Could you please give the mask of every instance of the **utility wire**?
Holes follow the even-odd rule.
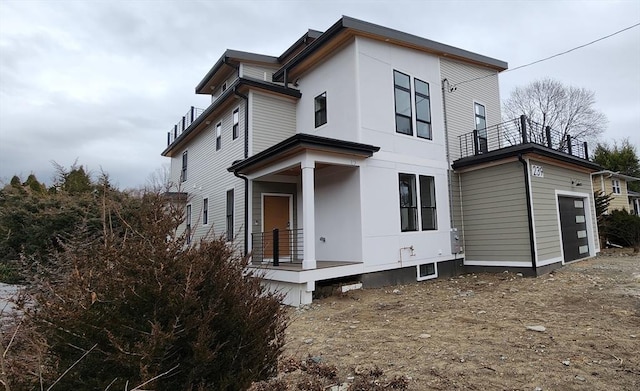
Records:
[[[527,67],[541,62],[549,60],[556,57],[564,55],[576,50],[580,49],[598,42],[616,35],[636,27],[640,26],[640,22],[633,25],[620,30],[592,41],[576,47],[570,49],[536,61],[503,71],[502,73],[506,73]],[[451,88],[452,90],[459,85],[493,76],[496,76],[493,74],[483,76],[463,81],[453,84]]]

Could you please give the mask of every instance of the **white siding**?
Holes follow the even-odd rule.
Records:
[[[287,98],[255,92],[251,92],[249,98],[251,102],[251,121],[250,138],[252,142],[251,155],[256,154],[296,134],[296,105],[294,101]]]
[[[240,69],[241,77],[257,79],[262,81],[266,81],[271,82],[273,73],[279,68],[275,66],[271,67],[264,65],[250,64],[242,63]]]

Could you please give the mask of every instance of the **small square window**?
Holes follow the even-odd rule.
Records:
[[[418,281],[430,279],[437,278],[437,267],[436,263],[425,263],[427,264],[423,264],[417,265],[417,279]]]
[[[314,101],[315,111],[315,126],[316,128],[327,123],[327,102],[326,91],[316,97]]]

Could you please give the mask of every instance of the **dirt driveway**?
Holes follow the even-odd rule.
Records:
[[[466,275],[454,278],[386,288],[356,291],[315,301],[313,305],[305,309],[291,310],[292,322],[288,329],[286,354],[304,358],[309,355],[321,358],[322,362],[338,366],[343,379],[355,368],[377,365],[389,376],[402,375],[410,379],[410,390],[640,390],[640,257],[616,253],[573,264],[539,278],[523,278],[511,273]],[[544,326],[544,331],[529,330],[526,326]]]

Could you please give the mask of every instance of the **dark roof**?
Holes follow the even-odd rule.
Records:
[[[466,60],[485,65],[500,71],[507,69],[508,65],[506,62],[447,45],[407,33],[374,24],[349,17],[344,16],[333,25],[310,45],[288,62],[273,75],[274,81],[282,81],[285,71],[294,67],[323,45],[345,29],[349,29],[386,39],[396,41],[420,48],[445,56]]]
[[[209,115],[227,102],[230,97],[234,95],[237,89],[244,86],[257,88],[297,98],[301,97],[300,91],[260,80],[249,78],[238,78],[208,107],[204,111],[201,115],[196,118],[189,127],[182,132],[183,133],[160,154],[167,157],[169,153],[180,145],[202,122],[206,121]]]
[[[320,31],[309,29],[307,33],[306,33],[286,50],[278,58],[278,62],[282,62],[285,58],[298,49],[303,45],[305,45],[318,38],[322,35],[322,32]]]
[[[195,89],[197,93],[210,93],[210,91],[203,90],[206,86],[211,78],[220,70],[220,68],[230,60],[246,61],[266,63],[278,64],[278,58],[271,56],[235,50],[227,49],[205,76],[198,84]]]
[[[507,158],[525,154],[532,153],[551,158],[564,162],[581,166],[596,171],[601,170],[601,166],[588,160],[587,160],[537,144],[531,143],[526,143],[495,150],[490,152],[459,159],[453,162],[452,167],[454,170],[491,162]]]
[[[319,149],[325,151],[338,152],[370,157],[381,148],[376,146],[324,137],[302,133],[298,133],[267,149],[246,159],[235,162],[228,169],[229,172],[243,173],[243,170],[259,164],[266,164],[283,156],[283,155],[305,149]]]

